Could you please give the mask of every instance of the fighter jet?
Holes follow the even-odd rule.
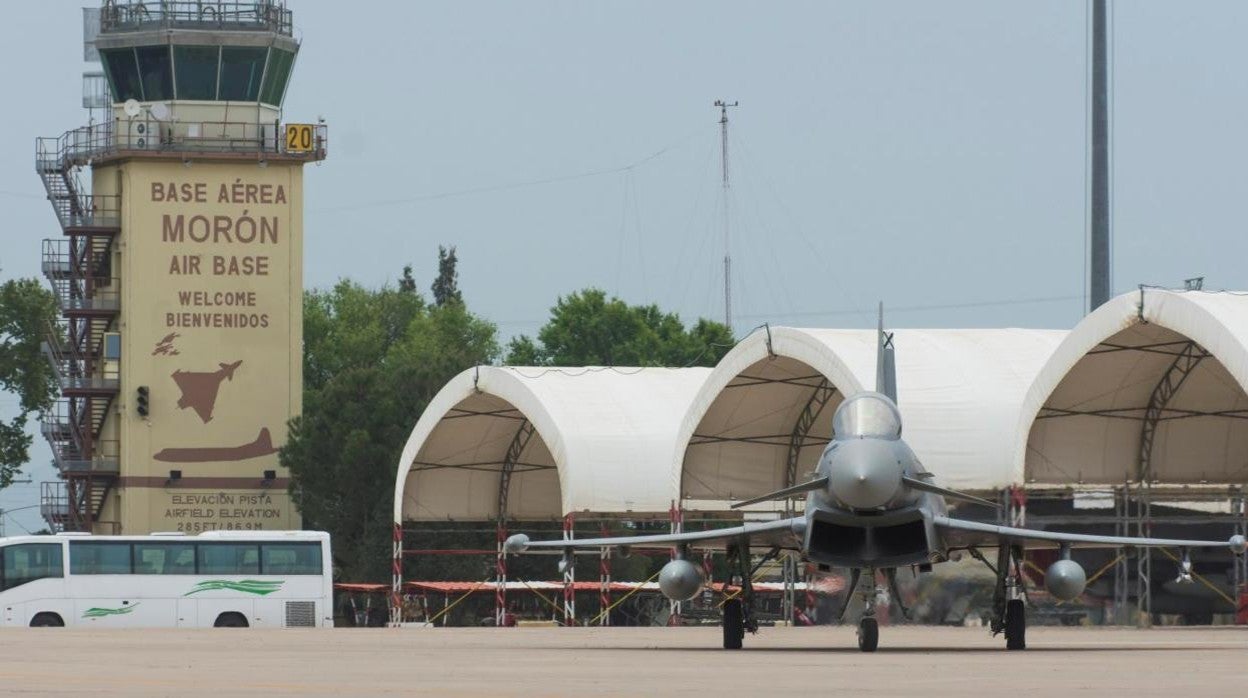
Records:
[[[812,480],[732,505],[736,508],[806,495],[806,505],[802,516],[699,532],[563,540],[533,541],[525,534],[512,535],[503,546],[507,553],[548,550],[563,551],[561,566],[570,565],[575,548],[674,549],[676,556],[659,571],[659,589],[669,600],[686,602],[697,595],[705,583],[700,567],[689,560],[694,550],[723,550],[735,570],[729,582],[741,592],[722,604],[723,648],[740,650],[746,632],[758,632],[751,577],[763,563],[782,554],[793,555],[827,573],[833,567],[850,569],[850,583],[840,615],[843,619],[855,592],[862,597],[862,611],[857,630],[858,647],[866,653],[877,649],[879,638],[876,608],[878,572],[883,572],[897,603],[896,570],[909,567],[921,572],[966,552],[989,567],[997,575],[990,626],[993,636],[1004,633],[1007,650],[1024,650],[1026,628],[1022,560],[1025,549],[1057,548],[1061,553],[1045,572],[1045,587],[1058,600],[1072,600],[1081,594],[1088,580],[1085,570],[1069,554],[1074,547],[1167,547],[1181,549],[1180,578],[1190,579],[1189,549],[1222,547],[1242,556],[1248,544],[1241,534],[1222,541],[1185,540],[1092,535],[1034,530],[960,519],[949,516],[947,499],[996,506],[993,502],[938,486],[902,437],[902,421],[897,402],[893,335],[884,331],[882,307],[878,333],[876,389],[846,398],[833,415],[834,436],[819,460]],[[751,568],[751,548],[766,548],[766,556]],[[982,553],[984,549],[995,549],[995,565]]]

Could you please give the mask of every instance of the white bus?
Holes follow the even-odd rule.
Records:
[[[159,627],[332,627],[332,571],[329,534],[321,532],[212,531],[196,535],[99,536],[71,533],[0,538],[0,626]]]

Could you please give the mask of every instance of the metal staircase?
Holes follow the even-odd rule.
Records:
[[[39,138],[36,147],[36,167],[63,234],[43,242],[42,270],[50,284],[61,315],[48,329],[43,348],[57,379],[62,394],[54,409],[44,416],[41,430],[51,447],[62,480],[42,483],[41,512],[52,531],[92,531],[100,528],[100,512],[119,475],[118,443],[101,438],[104,421],[119,391],[118,361],[108,356],[107,337],[120,313],[120,281],[111,274],[112,245],[120,230],[119,197],[87,195],[79,177],[79,168],[88,163],[94,153],[111,139],[111,128],[105,126],[73,130],[57,138]]]

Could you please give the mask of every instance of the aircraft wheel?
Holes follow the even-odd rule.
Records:
[[[1005,617],[1005,626],[1006,646],[1007,650],[1025,650],[1025,609],[1023,600],[1015,599],[1007,602]]]
[[[722,623],[723,633],[723,649],[741,649],[745,632],[742,601],[738,599],[730,599],[724,603]]]
[[[859,649],[864,652],[873,652],[878,648],[879,633],[877,620],[873,617],[867,617],[860,620],[857,637]]]

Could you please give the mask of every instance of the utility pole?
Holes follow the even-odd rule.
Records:
[[[713,105],[721,109],[721,151],[722,173],[723,214],[724,260],[724,291],[725,325],[732,328],[731,293],[731,277],[729,191],[730,184],[729,175],[728,146],[728,107],[738,107],[739,102],[735,101],[729,104],[726,100],[716,100]]]
[[[1107,0],[1092,0],[1091,34],[1091,156],[1090,229],[1089,300],[1088,313],[1093,311],[1109,300],[1111,284],[1110,257],[1111,253],[1109,195],[1109,142],[1107,44]]]

